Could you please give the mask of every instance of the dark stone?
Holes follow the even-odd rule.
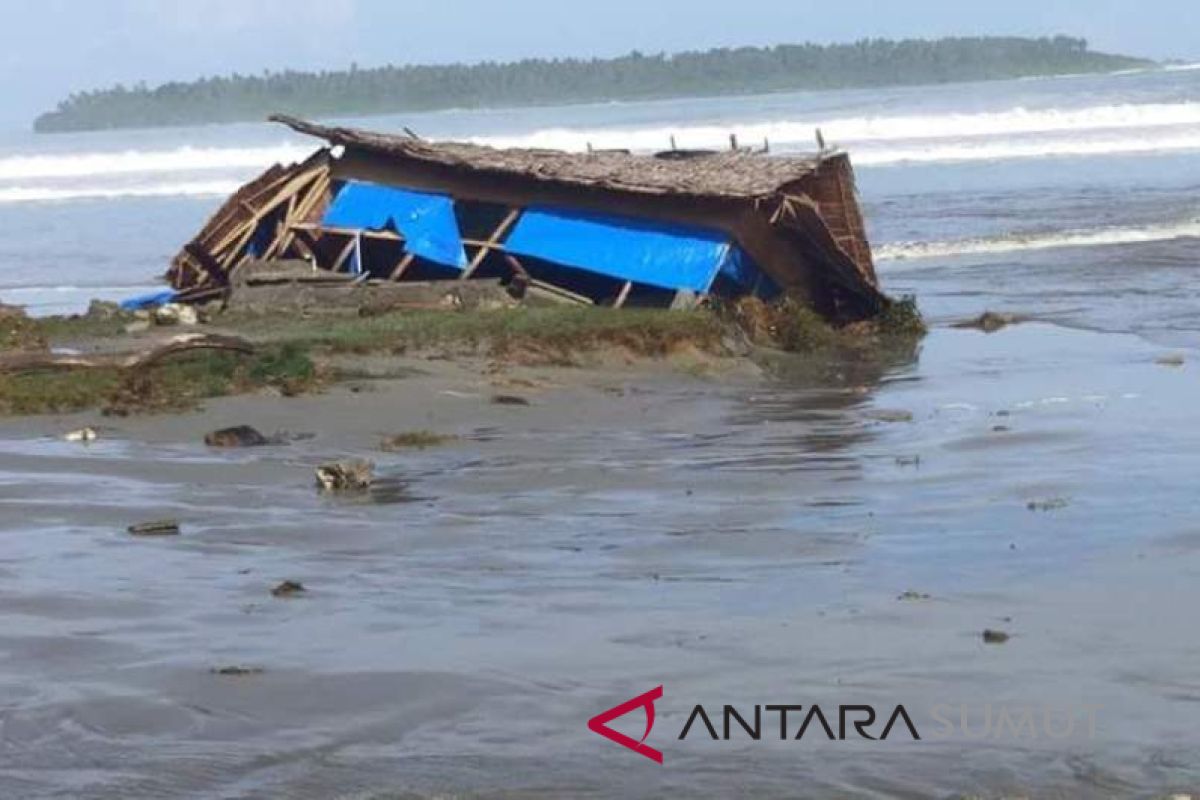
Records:
[[[240,425],[214,431],[205,435],[204,441],[207,446],[214,447],[246,447],[261,446],[269,444],[270,440],[254,428],[246,425]]]
[[[180,534],[180,528],[179,521],[168,519],[130,525],[127,530],[131,534],[137,536],[171,536]]]
[[[499,394],[491,396],[491,404],[514,406],[528,406],[532,404],[525,398],[514,395]]]

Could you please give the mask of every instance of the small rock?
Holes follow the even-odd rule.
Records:
[[[1157,358],[1156,360],[1156,364],[1164,366],[1177,367],[1182,367],[1185,363],[1185,357],[1181,354],[1171,354]]]
[[[997,645],[1006,643],[1012,637],[1006,632],[993,629],[985,629],[982,634],[982,639],[985,644]]]
[[[238,677],[262,674],[265,670],[260,667],[226,666],[225,667],[213,668],[209,671],[213,674],[224,676],[233,676]]]
[[[891,423],[910,422],[913,420],[913,414],[909,411],[894,409],[874,409],[866,412],[865,416],[869,419],[878,421]]]
[[[1066,507],[1070,504],[1065,498],[1050,498],[1045,500],[1028,501],[1026,508],[1030,511],[1034,511],[1047,512],[1061,509]]]
[[[326,491],[345,491],[364,490],[370,487],[374,479],[373,473],[374,465],[371,461],[357,460],[334,462],[318,467],[316,471],[316,479],[319,486]]]
[[[526,398],[515,395],[499,394],[491,396],[491,403],[497,405],[520,406],[529,406],[530,402]]]
[[[931,599],[931,594],[919,592],[911,590],[907,590],[896,598],[900,601],[922,601]]]
[[[1004,425],[996,425],[992,427],[992,432],[997,433],[1006,433],[1011,431],[1011,427]]]
[[[68,432],[64,437],[65,441],[76,442],[90,442],[96,440],[98,436],[97,432],[92,427],[85,427],[80,429]]]
[[[270,440],[254,428],[246,424],[214,431],[205,435],[204,442],[209,447],[246,447],[261,446],[269,444]]]
[[[154,323],[161,326],[180,325],[190,326],[198,324],[199,319],[196,311],[192,306],[174,303],[167,303],[155,309],[153,315]]]
[[[286,580],[271,589],[271,594],[276,597],[290,597],[307,591],[301,583],[290,580]]]
[[[952,327],[962,329],[977,329],[987,333],[992,333],[1010,325],[1018,324],[1027,320],[1027,318],[1015,314],[986,311],[977,317],[955,323]]]
[[[131,534],[137,536],[172,536],[180,534],[180,525],[177,520],[169,519],[165,519],[130,525],[127,530]]]

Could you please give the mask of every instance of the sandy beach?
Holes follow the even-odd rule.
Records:
[[[258,395],[208,400],[198,413],[107,418],[94,413],[0,421],[4,721],[0,757],[5,784],[22,796],[154,797],[633,796],[1147,796],[1198,785],[1190,734],[1196,692],[1188,594],[1200,571],[1200,535],[1186,503],[1196,465],[1193,366],[1156,363],[1164,350],[1133,337],[1030,323],[992,333],[936,327],[911,359],[784,363],[766,371],[734,360],[687,366],[648,362],[501,369],[482,360],[389,359],[391,378],[354,380],[305,397]],[[880,741],[676,738],[694,704],[906,705],[924,737]],[[592,715],[657,685],[666,687],[650,742],[666,753],[666,770],[595,737],[584,725]],[[985,725],[986,707],[1080,713],[1070,737],[1018,736]],[[312,470],[324,460],[372,458],[380,480],[370,493],[341,498],[317,492]],[[293,435],[286,445],[224,450],[204,446],[204,433],[238,423]],[[417,429],[458,437],[441,446],[381,453],[383,435]],[[179,537],[131,538],[125,526],[166,516],[181,521]],[[81,425],[95,425],[101,436],[87,445],[60,438]],[[303,595],[274,598],[269,589],[286,579],[303,583]],[[1001,646],[982,642],[984,628],[1011,634]],[[494,394],[520,395],[529,405],[495,405]],[[936,708],[957,730],[940,737]],[[1079,709],[1097,706],[1090,728]]]

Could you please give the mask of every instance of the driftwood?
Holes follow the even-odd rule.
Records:
[[[229,351],[247,354],[254,352],[254,346],[246,340],[231,336],[200,334],[187,334],[174,337],[167,342],[151,349],[143,351],[92,355],[60,354],[48,352],[23,352],[0,355],[0,371],[9,373],[38,370],[60,370],[111,368],[127,370],[135,370],[149,367],[165,359],[182,353],[200,350],[214,350]]]

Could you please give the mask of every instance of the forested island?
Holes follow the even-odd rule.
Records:
[[[612,59],[530,59],[509,63],[392,66],[316,72],[288,71],[206,78],[190,82],[115,87],[73,94],[33,122],[37,132],[171,126],[260,120],[273,111],[309,117],[359,116],[456,108],[482,108],[940,83],[1111,71],[1152,66],[1149,60],[1091,51],[1085,39],[1060,36],[1049,38],[978,37],[931,40],[864,40],[850,44],[728,48],[650,56],[638,52]]]

